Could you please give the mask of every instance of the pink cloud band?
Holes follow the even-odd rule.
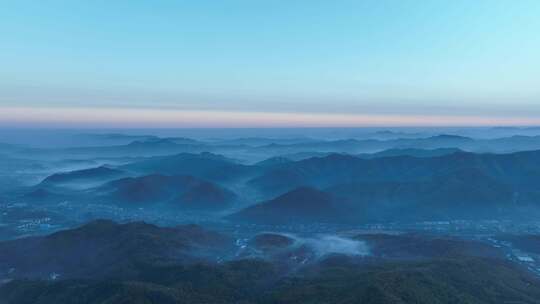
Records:
[[[540,118],[534,117],[504,117],[482,116],[448,115],[404,115],[370,114],[336,114],[314,113],[287,113],[265,112],[170,110],[164,109],[120,108],[60,108],[0,107],[0,126],[22,126],[81,127],[161,127],[165,128],[184,127],[356,127],[379,126],[478,126],[511,125],[519,126],[540,124]]]

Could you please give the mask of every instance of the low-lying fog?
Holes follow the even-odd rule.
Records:
[[[318,257],[320,257],[331,254],[339,254],[355,256],[364,256],[369,255],[369,249],[367,245],[364,241],[350,239],[336,235],[318,235],[310,237],[300,237],[292,235],[288,235],[291,237],[299,244],[308,246],[313,249]]]

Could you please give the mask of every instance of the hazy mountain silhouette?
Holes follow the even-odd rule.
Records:
[[[373,221],[439,220],[454,219],[476,219],[530,217],[531,218],[540,213],[540,206],[537,202],[540,197],[540,192],[533,190],[526,192],[517,192],[511,187],[484,175],[479,170],[471,169],[452,172],[446,175],[438,176],[428,181],[408,182],[371,182],[343,184],[331,187],[326,190],[349,207],[351,211],[355,210],[361,219]]]
[[[307,137],[289,138],[276,138],[254,137],[243,137],[245,138],[240,138],[221,140],[215,141],[211,144],[228,145],[244,145],[254,147],[263,146],[273,144],[296,144],[312,142],[316,142],[318,140],[311,138]]]
[[[337,223],[345,221],[361,222],[437,220],[459,219],[524,218],[531,219],[540,214],[540,192],[535,186],[540,179],[540,152],[534,151],[503,155],[465,153],[461,152],[443,156],[422,158],[406,156],[375,158],[367,160],[352,156],[337,154],[326,157],[288,163],[271,170],[249,183],[269,194],[276,193],[277,198],[248,208],[230,218],[266,222],[279,221],[291,214],[295,216],[303,213],[315,212],[328,216],[323,220]],[[320,202],[312,195],[290,196],[298,191],[294,187],[305,189],[304,185],[321,189],[308,194],[318,193],[318,197],[327,197],[327,204],[315,204],[316,208],[310,208],[311,201]],[[292,224],[296,220],[288,219]]]
[[[293,161],[285,157],[277,156],[276,157],[272,157],[256,163],[254,165],[258,167],[267,168],[265,169],[272,168],[273,168],[288,164],[289,163]]]
[[[250,184],[266,193],[273,194],[280,194],[300,186],[306,185],[322,189],[328,187],[339,184],[363,182],[403,182],[426,181],[455,172],[463,170],[475,170],[485,176],[512,187],[514,191],[532,191],[540,181],[540,151],[532,151],[509,154],[478,154],[461,152],[437,157],[418,157],[402,156],[367,159],[341,154],[333,154],[326,157],[308,159],[291,163],[284,167],[269,171],[251,180]]]
[[[308,187],[300,187],[284,194],[274,199],[251,206],[229,216],[232,220],[256,223],[277,224],[293,224],[309,222],[335,222],[335,220],[344,217],[343,210],[338,207],[332,196],[327,193]]]
[[[429,150],[442,149],[458,149],[471,152],[480,152],[507,153],[540,149],[540,136],[515,136],[487,139],[478,139],[456,135],[442,134],[428,137],[423,137],[380,139],[351,139],[329,140],[322,140],[300,143],[281,144],[277,143],[256,147],[251,150],[256,151],[262,151],[276,155],[284,155],[302,153],[326,153],[330,152],[355,154],[366,153],[374,153],[391,149],[425,149]]]
[[[456,148],[449,148],[427,149],[402,148],[404,149],[390,149],[379,152],[373,153],[367,154],[369,153],[359,154],[356,156],[367,159],[383,157],[405,156],[420,157],[431,157],[442,156],[459,152],[465,152],[461,150]]]
[[[121,169],[147,174],[151,174],[155,173],[169,175],[189,175],[213,181],[224,181],[242,177],[250,173],[252,168],[249,166],[238,164],[231,160],[220,155],[209,153],[192,154],[190,153],[182,153],[170,156],[153,157],[137,162],[132,163],[121,167]]]
[[[231,206],[236,198],[235,194],[228,190],[212,183],[192,176],[172,176],[153,174],[144,176],[131,178],[124,178],[110,182],[92,191],[101,200],[129,207],[137,207],[144,206],[151,207],[164,206],[181,209],[198,210],[221,210]]]

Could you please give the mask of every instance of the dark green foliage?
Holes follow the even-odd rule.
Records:
[[[92,222],[79,228],[55,233],[46,237],[28,238],[0,243],[0,274],[9,273],[9,266],[16,269],[0,287],[0,304],[124,304],[131,303],[154,304],[207,303],[316,304],[351,303],[396,304],[459,304],[540,303],[540,280],[516,264],[505,260],[501,250],[480,242],[449,237],[415,234],[395,235],[373,234],[356,236],[355,239],[366,242],[371,252],[370,256],[334,254],[321,255],[306,262],[295,262],[290,258],[300,254],[291,238],[277,234],[266,233],[257,235],[248,243],[263,251],[284,253],[262,259],[242,259],[223,262],[203,258],[223,256],[233,242],[228,238],[192,225],[169,228],[163,228],[143,223],[118,224],[103,220]],[[51,281],[48,276],[53,270],[63,275]]]
[[[15,281],[2,286],[0,290],[0,298],[5,300],[1,304],[73,304],[84,304],[105,303],[111,304],[136,303],[276,303],[362,303],[385,304],[403,303],[432,304],[460,304],[538,303],[540,296],[540,283],[513,266],[499,260],[468,258],[456,259],[439,259],[420,262],[389,262],[361,265],[345,263],[328,265],[322,264],[290,277],[283,277],[277,274],[270,263],[259,261],[241,261],[212,266],[198,265],[180,267],[147,269],[148,277],[139,282],[97,281],[67,281],[53,282]]]
[[[85,225],[80,228],[58,232],[45,237],[28,238],[4,242],[0,242],[0,280],[13,267],[15,271],[7,278],[48,278],[51,273],[58,273],[63,278],[113,278],[120,279],[135,278],[141,273],[143,265],[167,265],[201,261],[214,258],[219,255],[226,255],[232,246],[232,240],[220,234],[208,231],[194,225],[181,226],[170,228],[163,228],[141,222],[135,222],[124,224],[117,224],[111,221],[99,220]]]

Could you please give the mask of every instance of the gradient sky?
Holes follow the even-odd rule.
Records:
[[[540,125],[540,0],[474,1],[412,0],[378,1],[277,1],[250,0],[240,1],[103,1],[99,0],[87,1],[0,1],[0,126],[139,126],[180,127],[203,126],[332,126],[403,125]]]

